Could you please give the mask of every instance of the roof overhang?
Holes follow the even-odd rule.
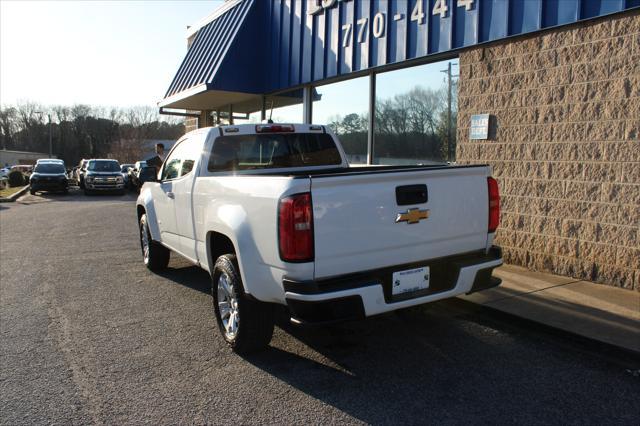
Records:
[[[244,113],[248,114],[262,110],[263,106],[263,96],[259,94],[255,94],[217,90],[209,90],[206,84],[188,91],[178,94],[170,98],[165,99],[158,104],[159,108],[193,111],[212,111],[219,110],[226,111],[232,104],[234,113]],[[264,107],[266,109],[277,108],[302,104],[303,100],[302,90],[301,90],[278,95],[273,95],[269,96]],[[314,100],[319,100],[321,96],[314,91]]]
[[[182,109],[190,111],[197,111],[226,109],[229,105],[234,104],[234,112],[249,113],[261,110],[262,95],[255,94],[217,90],[210,90],[205,83],[203,84],[165,99],[159,102],[158,106],[162,108],[178,109]]]

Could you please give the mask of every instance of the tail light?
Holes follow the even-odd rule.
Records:
[[[295,131],[294,125],[267,124],[265,125],[255,125],[256,133],[274,133],[291,132]]]
[[[306,262],[313,261],[314,257],[314,244],[313,225],[312,202],[310,193],[303,193],[280,199],[279,205],[279,221],[278,225],[279,247],[280,256],[283,261],[290,262]]]
[[[488,177],[487,180],[488,185],[489,207],[488,232],[490,233],[494,233],[499,225],[500,219],[500,198],[498,184],[496,180],[492,177]]]

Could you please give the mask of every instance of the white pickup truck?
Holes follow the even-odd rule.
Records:
[[[350,167],[336,137],[325,126],[304,124],[228,125],[201,129],[186,134],[173,147],[159,171],[157,181],[144,183],[137,204],[143,262],[154,272],[167,267],[171,250],[211,273],[215,316],[223,337],[236,352],[248,352],[267,346],[273,333],[275,303],[288,306],[293,323],[321,323],[365,317],[489,288],[501,284],[491,271],[502,264],[501,250],[492,243],[499,220],[499,192],[488,166],[453,166],[447,165]]]

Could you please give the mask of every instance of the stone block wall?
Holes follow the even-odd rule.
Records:
[[[198,118],[194,117],[187,117],[184,122],[185,126],[185,133],[195,130],[198,128]]]
[[[502,201],[501,227],[497,234],[497,243],[504,247],[506,262],[544,271],[640,290],[640,12],[634,11],[464,51],[460,55],[460,70],[458,104],[457,160],[461,163],[489,163],[500,185]],[[495,127],[489,140],[469,140],[470,115],[490,112],[495,117]]]

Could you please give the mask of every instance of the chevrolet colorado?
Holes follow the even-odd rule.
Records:
[[[492,244],[499,221],[499,196],[497,183],[491,176],[488,165],[454,166],[449,165],[349,167],[343,150],[337,139],[326,126],[302,124],[225,125],[186,133],[173,147],[159,171],[156,181],[144,183],[136,204],[144,264],[153,271],[167,267],[171,250],[208,271],[212,280],[213,309],[223,338],[239,354],[266,347],[273,333],[275,304],[286,305],[294,323],[320,323],[364,317],[490,288],[501,283],[491,272],[502,263],[501,249]]]

